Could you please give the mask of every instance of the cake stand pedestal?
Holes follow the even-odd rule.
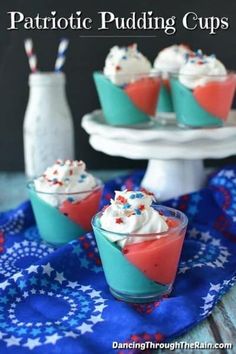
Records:
[[[236,154],[236,111],[231,111],[230,117],[227,123],[221,128],[197,129],[184,129],[180,128],[174,124],[165,126],[156,124],[143,125],[132,127],[116,127],[108,125],[105,121],[101,111],[98,110],[84,116],[82,120],[82,126],[90,136],[89,142],[94,149],[113,156],[119,156],[132,159],[148,159],[147,169],[141,184],[145,188],[153,192],[160,200],[164,200],[195,191],[199,189],[203,186],[205,179],[205,173],[203,165],[203,160],[207,158],[224,158]]]

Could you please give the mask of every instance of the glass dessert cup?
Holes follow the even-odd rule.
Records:
[[[168,218],[169,231],[153,234],[119,234],[102,229],[100,225],[100,220],[102,212],[96,214],[92,220],[92,224],[102,263],[107,283],[113,296],[126,302],[143,303],[155,301],[171,292],[176,273],[188,222],[187,217],[180,211],[160,205],[153,205],[154,208]],[[127,236],[125,244],[122,248],[116,243],[110,241],[110,239],[117,240],[122,239]]]
[[[162,74],[161,85],[161,87],[158,100],[157,102],[156,113],[157,120],[164,125],[175,122],[175,115],[172,98],[170,81],[169,76],[171,74]]]
[[[131,81],[125,85],[116,85],[106,76],[101,72],[95,72],[93,76],[97,90],[100,102],[106,122],[111,125],[118,126],[124,126],[149,124],[152,123],[152,119],[155,115],[156,107],[156,103],[158,99],[161,83],[160,75],[158,73],[140,74],[137,75],[133,74],[129,74],[128,81]],[[117,74],[120,83],[127,81],[127,75],[121,74]]]
[[[28,183],[27,187],[37,225],[42,239],[48,243],[57,246],[65,244],[78,237],[85,234],[87,232],[91,231],[91,220],[93,216],[98,210],[103,189],[103,185],[100,180],[96,180],[97,184],[93,189],[86,191],[75,193],[48,193],[37,191],[35,189],[33,180]]]
[[[203,83],[192,90],[181,83],[177,74],[171,74],[171,86],[173,102],[177,120],[179,125],[182,127],[198,128],[213,127],[221,127],[227,120],[233,100],[235,91],[236,81],[236,76],[234,72],[229,72],[225,75],[214,75],[202,77]],[[187,81],[200,80],[199,76],[193,75],[180,75]]]

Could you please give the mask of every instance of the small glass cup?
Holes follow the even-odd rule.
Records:
[[[92,230],[91,229],[91,220],[93,216],[98,210],[103,189],[103,183],[98,179],[96,186],[90,190],[77,193],[47,193],[35,190],[34,183],[33,181],[29,182],[27,186],[28,191],[39,232],[43,240],[44,240],[48,243],[58,246],[65,244]]]
[[[234,72],[229,72],[225,75],[205,75],[205,77],[187,74],[181,74],[182,81],[189,82],[198,81],[199,85],[192,89],[185,86],[180,80],[180,76],[177,74],[171,74],[171,86],[173,102],[177,120],[179,125],[182,127],[198,128],[213,127],[218,127],[223,125],[227,120],[234,97],[236,82],[236,76]]]
[[[170,81],[170,77],[171,73],[170,73],[165,72],[161,73],[161,87],[158,100],[157,103],[156,112],[157,122],[159,122],[164,125],[176,123],[176,116],[174,110],[172,97]]]
[[[102,228],[100,224],[100,220],[102,212],[97,213],[92,220],[92,224],[96,239],[104,271],[107,283],[113,296],[119,299],[127,302],[142,303],[154,301],[171,292],[177,269],[188,222],[187,217],[180,211],[160,205],[153,205],[153,207],[163,215],[167,217],[169,229],[165,232],[149,234],[121,234],[108,231]],[[124,240],[125,237],[125,244],[122,248],[116,243],[109,240]]]
[[[97,90],[100,102],[106,122],[111,125],[118,126],[136,126],[148,124],[152,122],[151,118],[155,117],[156,103],[158,99],[161,84],[160,73],[136,74],[130,73],[126,75],[122,74],[116,74],[117,84],[114,84],[110,78],[101,72],[95,72],[93,76]],[[126,82],[130,82],[127,84],[123,84]]]

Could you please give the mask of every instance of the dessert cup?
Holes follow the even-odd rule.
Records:
[[[27,186],[37,225],[42,239],[51,244],[58,246],[65,244],[91,230],[91,220],[94,214],[98,211],[103,188],[101,181],[97,180],[96,187],[90,190],[77,193],[48,193],[36,191],[34,186],[34,182],[29,182]],[[55,206],[54,206],[47,202],[47,198],[52,198]]]
[[[159,122],[159,119],[161,123],[166,124],[172,122],[174,118],[175,120],[175,115],[173,105],[170,82],[169,79],[163,79],[162,78],[160,91],[158,101],[157,100],[156,115]]]
[[[156,104],[159,94],[161,83],[159,74],[146,74],[132,75],[132,81],[125,86],[121,87],[113,83],[109,78],[109,77],[100,72],[94,72],[94,79],[104,116],[107,123],[111,125],[124,126],[147,123],[151,122],[151,118],[155,116]]]
[[[102,212],[96,214],[92,220],[92,224],[96,239],[104,271],[107,282],[111,292],[116,298],[129,302],[140,303],[154,301],[171,292],[173,283],[175,278],[187,226],[187,217],[181,212],[177,210],[163,206],[152,205],[158,212],[167,217],[168,231],[159,233],[145,234],[128,234],[111,232],[101,228],[100,220]],[[125,234],[126,240],[124,247],[122,249],[110,239],[123,239]],[[147,240],[143,241],[144,237]]]
[[[229,114],[235,92],[236,76],[234,72],[228,72],[226,75],[206,76],[201,79],[206,82],[196,87],[192,90],[188,88],[180,82],[178,75],[174,74],[171,75],[171,86],[173,102],[177,121],[180,126],[196,128],[205,127],[215,127],[222,126],[227,119]],[[185,74],[181,74],[185,79],[191,81],[200,78],[195,75]]]

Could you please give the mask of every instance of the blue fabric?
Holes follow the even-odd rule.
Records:
[[[58,249],[49,246],[41,242],[29,202],[24,203],[17,209],[0,214],[1,245],[0,266],[0,354],[41,353],[85,354],[134,353],[136,350],[112,350],[112,341],[122,342],[167,341],[185,332],[208,316],[222,295],[232,286],[236,279],[236,167],[228,167],[211,176],[206,189],[164,203],[180,209],[188,215],[190,221],[177,277],[172,294],[161,301],[148,304],[128,304],[114,299],[109,292],[103,274],[93,234],[88,234]],[[106,183],[102,204],[106,204],[113,194],[114,189],[126,188],[138,189],[143,173],[137,172],[131,175],[116,179]]]

